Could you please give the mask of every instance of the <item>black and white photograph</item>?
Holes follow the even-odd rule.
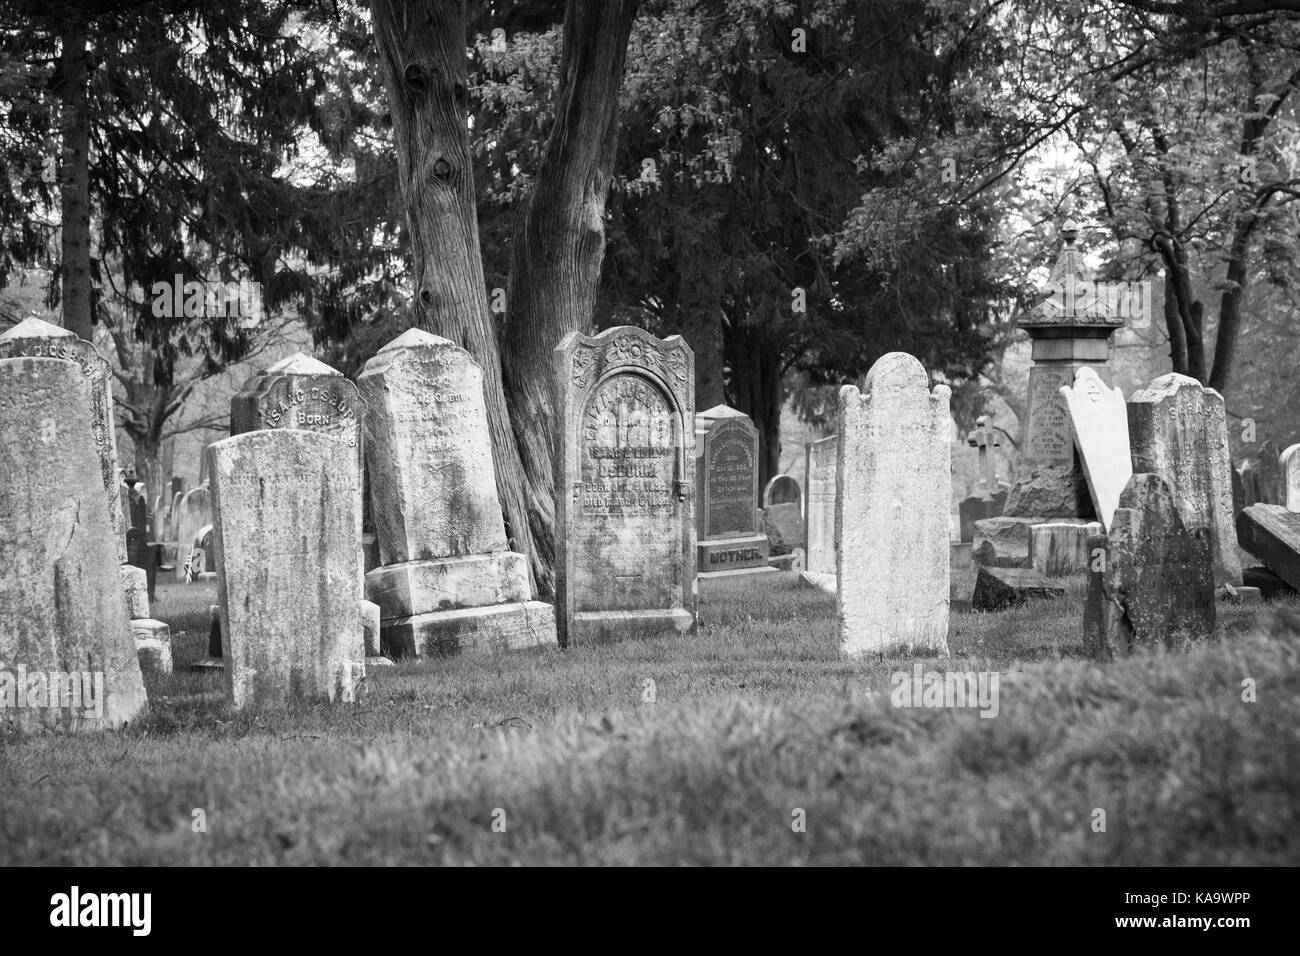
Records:
[[[212,868],[980,868],[999,872],[960,881],[976,914],[1001,919],[1000,880],[1100,879],[1056,932],[1179,929],[1231,947],[1262,927],[1256,879],[1300,859],[1300,1],[1251,0],[0,0],[0,869],[32,868],[30,923],[144,937],[171,906],[112,883],[133,873],[187,901],[189,941],[204,911],[272,891],[265,876],[242,889]],[[340,919],[378,906],[377,885],[342,875],[284,892],[348,894]],[[906,905],[920,883],[862,874],[875,906]]]

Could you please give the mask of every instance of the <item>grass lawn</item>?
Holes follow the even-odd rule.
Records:
[[[739,587],[701,605],[698,637],[486,658],[448,658],[373,669],[359,705],[233,715],[223,710],[220,675],[188,672],[184,665],[205,655],[211,585],[162,584],[152,612],[172,625],[177,674],[148,682],[153,709],[146,722],[121,734],[69,737],[0,735],[0,864],[747,864],[1300,864],[1300,606],[1221,606],[1216,639],[1180,650],[1101,666],[1082,659],[1082,580],[1072,582],[1066,599],[993,615],[970,612],[971,571],[955,572],[950,658],[925,658],[926,669],[1000,672],[999,712],[989,720],[968,709],[894,708],[890,701],[890,674],[912,668],[909,657],[854,663],[839,658],[834,641],[834,598],[791,584]],[[1242,701],[1245,678],[1254,679],[1257,702]],[[202,810],[207,832],[194,832],[195,810]],[[1105,811],[1105,832],[1094,832],[1097,809]]]

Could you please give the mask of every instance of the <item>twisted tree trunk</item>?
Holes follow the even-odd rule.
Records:
[[[554,529],[554,494],[552,464],[558,440],[550,353],[571,330],[590,332],[605,245],[603,219],[618,139],[618,102],[629,36],[639,0],[568,0],[565,13],[562,56],[556,117],[529,197],[515,225],[502,358],[505,391],[521,465],[522,493],[535,547],[534,570],[540,592],[553,592]]]

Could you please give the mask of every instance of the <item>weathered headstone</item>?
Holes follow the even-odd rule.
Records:
[[[1031,567],[1037,572],[1048,577],[1059,577],[1088,572],[1091,561],[1089,546],[1090,539],[1103,533],[1104,529],[1100,522],[1076,523],[1057,523],[1052,522],[1032,526],[1029,557]]]
[[[501,651],[555,644],[554,609],[532,599],[525,556],[509,550],[498,495],[484,395],[482,370],[462,347],[427,332],[411,328],[382,348],[366,365],[357,382],[366,407],[364,445],[369,469],[372,506],[382,565],[365,575],[366,597],[381,608],[382,643],[392,654],[423,654]],[[360,528],[349,546],[360,561]]]
[[[764,530],[773,556],[789,554],[796,548],[803,547],[806,535],[806,530],[800,506],[794,502],[771,504],[763,509]]]
[[[764,507],[781,504],[796,504],[802,508],[802,491],[797,480],[789,475],[781,474],[771,478],[764,489],[763,500]]]
[[[950,589],[948,514],[950,497],[949,387],[938,384],[932,394],[925,369],[915,357],[896,351],[880,357],[867,375],[865,395],[852,385],[842,387],[839,397],[839,453],[836,506],[839,644],[850,657],[911,647],[946,653]]]
[[[1187,528],[1171,487],[1160,475],[1142,472],[1134,473],[1115,511],[1109,535],[1093,537],[1089,549],[1104,551],[1090,567],[1089,591],[1085,613],[1085,645],[1094,657],[1105,659],[1160,645],[1173,649],[1181,640],[1205,638],[1213,631],[1215,620],[1215,594],[1210,536],[1206,527]]]
[[[838,462],[838,435],[807,443],[805,451],[805,486],[806,492],[805,515],[807,544],[806,549],[806,569],[809,574],[833,577],[836,573],[836,554],[838,547],[836,532],[836,497]]]
[[[29,318],[0,334],[0,358],[25,356],[63,359],[75,362],[90,385],[91,413],[87,420],[87,426],[93,438],[97,455],[97,471],[100,476],[119,564],[126,562],[125,530],[126,523],[119,492],[120,481],[117,460],[115,415],[111,388],[112,374],[109,365],[93,345],[68,330],[36,318]]]
[[[255,430],[286,428],[299,429],[339,435],[351,447],[360,453],[362,405],[357,387],[338,371],[305,353],[299,352],[276,363],[249,378],[231,401],[231,436]]]
[[[284,705],[296,701],[353,701],[364,676],[364,643],[357,583],[361,573],[356,541],[360,533],[360,490],[358,470],[353,466],[355,451],[340,438],[296,429],[248,432],[208,446],[221,581],[221,625],[229,701],[235,709]]]
[[[700,585],[719,576],[734,577],[773,573],[768,564],[770,543],[760,525],[758,502],[758,433],[748,416],[723,406],[711,410],[711,415],[697,416],[695,429],[697,494],[696,499],[698,568],[697,579]]]
[[[1282,506],[1259,503],[1248,507],[1237,517],[1236,528],[1240,545],[1260,560],[1266,567],[1294,589],[1300,590],[1300,515]]]
[[[563,645],[631,637],[694,632],[695,620],[694,416],[694,357],[688,345],[678,335],[662,340],[634,327],[616,327],[593,337],[570,332],[554,352],[561,444],[555,467],[556,502],[557,618]]]
[[[186,566],[190,561],[197,546],[201,549],[199,533],[204,527],[213,524],[212,509],[209,488],[205,483],[187,492],[178,503],[176,579],[180,581],[186,581]]]
[[[98,449],[89,423],[94,413],[92,384],[77,361],[41,357],[0,358],[0,529],[0,684],[9,683],[0,700],[5,706],[2,716],[25,728],[58,727],[74,730],[116,728],[143,715],[147,702],[127,613],[115,542],[120,536],[104,506],[105,494]],[[24,679],[18,669],[26,673],[26,707],[9,708],[16,681]],[[74,680],[79,706],[49,707],[52,690],[60,702],[68,702]],[[82,693],[99,684],[103,695],[89,701]],[[40,694],[28,682],[40,674]]]
[[[1280,462],[1282,473],[1282,496],[1281,504],[1292,512],[1300,512],[1300,442],[1290,446],[1281,453]]]
[[[1172,373],[1160,377],[1133,395],[1127,406],[1133,471],[1160,474],[1168,483],[1187,527],[1209,529],[1216,586],[1242,584],[1241,568],[1234,541],[1231,464],[1223,400],[1219,393],[1186,376]]]
[[[1066,403],[1075,443],[1096,514],[1104,530],[1109,528],[1111,517],[1132,473],[1132,467],[1126,403],[1120,388],[1108,388],[1094,368],[1085,365],[1076,371],[1073,387],[1062,387],[1060,391]]]

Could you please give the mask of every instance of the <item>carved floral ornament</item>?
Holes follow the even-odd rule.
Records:
[[[653,345],[631,335],[620,335],[604,346],[603,367],[636,366],[654,369],[667,376],[671,376],[681,386],[687,383],[686,360],[680,349],[674,348],[667,355]],[[584,344],[573,353],[573,382],[581,388],[590,384],[591,371],[595,366],[601,347]]]

